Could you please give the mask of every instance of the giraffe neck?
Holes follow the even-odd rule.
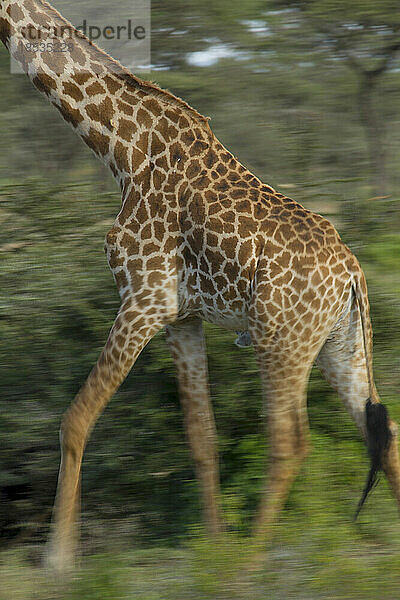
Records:
[[[44,94],[96,155],[109,166],[122,189],[135,182],[139,185],[151,177],[152,166],[165,152],[166,144],[171,145],[179,136],[183,129],[195,126],[197,131],[196,137],[205,140],[212,136],[207,120],[182,100],[172,94],[136,77],[94,44],[76,29],[44,0],[0,0],[0,38],[12,55],[21,65],[37,89]],[[67,52],[32,51],[31,41],[38,39],[45,44],[73,41]],[[167,168],[175,173],[175,164],[170,160]],[[177,152],[176,162],[182,158]]]

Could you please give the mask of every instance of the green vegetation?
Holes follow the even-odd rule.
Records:
[[[0,48],[0,538],[0,600],[116,599],[165,600],[237,598],[243,600],[398,599],[400,586],[400,525],[394,501],[383,479],[371,495],[357,525],[351,521],[367,473],[368,460],[357,431],[338,398],[314,369],[309,384],[309,411],[313,449],[292,490],[261,573],[243,573],[241,564],[249,549],[247,537],[262,482],[267,451],[260,386],[253,349],[241,350],[234,345],[234,334],[206,325],[211,387],[219,438],[223,505],[229,532],[218,548],[206,541],[198,528],[201,520],[196,481],[186,442],[172,364],[161,332],[152,340],[97,425],[86,450],[83,468],[82,568],[66,588],[50,581],[38,565],[49,524],[59,461],[58,430],[61,416],[96,360],[118,308],[119,299],[101,245],[119,208],[119,196],[110,177],[23,77],[8,74],[8,54]],[[194,0],[153,2],[153,63],[160,68],[150,75],[209,116],[216,135],[247,165],[265,181],[333,221],[364,267],[369,285],[375,340],[375,373],[377,385],[393,417],[400,422],[400,236],[400,180],[398,166],[400,155],[400,74],[397,54],[374,82],[372,118],[383,124],[380,142],[384,147],[384,174],[371,158],[371,148],[360,113],[359,80],[345,57],[328,39],[327,22],[342,24],[347,2],[285,2],[286,12],[275,10],[278,5],[252,0],[234,10],[228,0],[217,0],[210,5]],[[361,44],[362,69],[378,66],[373,27],[398,29],[388,1],[382,9],[365,1],[344,18],[361,19],[369,35],[351,34],[352,53]],[[232,54],[208,66],[196,67],[186,57],[214,45],[231,48]],[[385,194],[376,191],[380,175],[384,178]],[[336,11],[333,21],[327,5]]]

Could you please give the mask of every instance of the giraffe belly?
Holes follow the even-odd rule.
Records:
[[[193,287],[189,287],[183,281],[179,288],[178,295],[178,303],[179,309],[178,318],[179,320],[190,317],[196,317],[229,330],[238,330],[243,331],[247,329],[247,313],[248,307],[246,299],[238,296],[229,302],[222,293],[213,294],[207,293],[202,293],[198,286]]]
[[[242,331],[247,330],[248,325],[247,320],[247,314],[243,313],[227,311],[223,312],[204,306],[199,312],[199,316],[204,320],[208,322],[222,327],[229,330],[236,331]]]

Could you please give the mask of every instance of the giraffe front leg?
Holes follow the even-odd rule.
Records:
[[[141,351],[154,334],[173,318],[168,319],[169,312],[164,306],[159,309],[140,306],[130,297],[122,306],[112,328],[105,346],[95,366],[63,418],[60,435],[61,449],[61,460],[56,498],[50,537],[46,559],[48,566],[57,573],[62,574],[73,569],[75,552],[77,544],[77,523],[79,503],[80,471],[85,444],[98,417],[115,391],[125,378]]]
[[[171,325],[166,328],[169,346],[174,359],[179,387],[180,397],[184,413],[185,427],[195,464],[196,472],[200,485],[205,517],[205,524],[209,534],[213,536],[217,535],[221,530],[219,475],[216,432],[211,402],[209,396],[207,363],[202,324],[201,319],[194,319]]]

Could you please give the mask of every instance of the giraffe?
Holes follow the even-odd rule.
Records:
[[[60,573],[72,568],[77,544],[81,465],[85,445],[95,422],[151,337],[164,327],[175,363],[186,431],[200,486],[206,527],[211,537],[220,534],[222,527],[215,425],[209,396],[207,364],[202,325],[204,320],[238,332],[237,345],[254,345],[260,369],[268,421],[269,454],[266,479],[252,534],[261,545],[268,542],[292,483],[309,450],[306,391],[310,370],[315,361],[342,399],[369,448],[371,466],[358,511],[372,487],[379,469],[383,469],[400,506],[400,469],[397,445],[397,427],[380,401],[373,379],[372,336],[366,282],[360,265],[330,222],[261,182],[220,143],[209,127],[208,119],[173,94],[133,75],[81,34],[44,0],[0,0],[0,39],[39,90],[98,157],[110,168],[121,190],[121,208],[105,240],[105,252],[121,298],[120,308],[100,357],[63,418],[60,431],[61,461],[48,553],[50,565]],[[72,28],[76,35],[68,53],[28,52],[21,30],[41,31],[42,42],[62,40],[62,26]]]

